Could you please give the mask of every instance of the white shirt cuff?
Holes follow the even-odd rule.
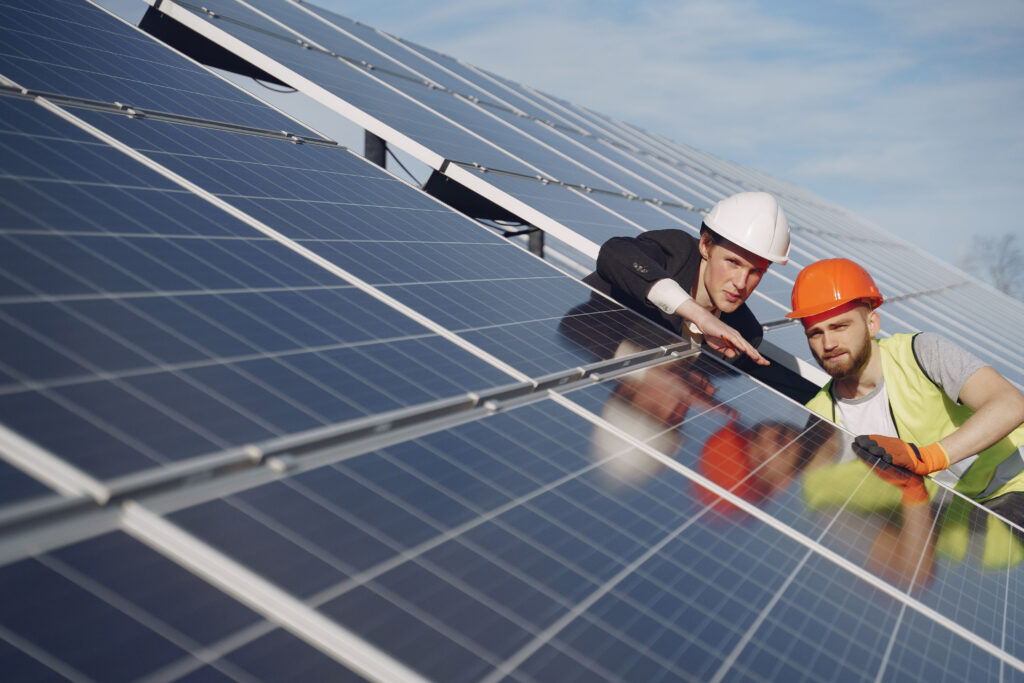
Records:
[[[692,298],[677,282],[671,279],[665,278],[656,282],[649,291],[647,297],[650,302],[665,313],[670,315],[675,314],[677,308],[686,301]]]

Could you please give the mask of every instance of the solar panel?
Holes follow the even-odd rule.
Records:
[[[798,268],[816,259],[845,255],[863,262],[883,283],[886,296],[918,294],[961,284],[964,277],[923,252],[834,208],[801,189],[491,75],[425,49],[405,43],[307,3],[269,2],[241,4],[224,0],[202,9],[187,4],[168,2],[163,9],[209,36],[232,36],[256,48],[245,54],[268,70],[298,78],[295,85],[340,112],[375,130],[403,149],[543,229],[567,245],[593,257],[599,244],[614,235],[667,227],[696,230],[701,213],[681,208],[691,203],[698,210],[707,210],[717,198],[742,190],[768,190],[780,197],[794,230],[794,265]],[[778,319],[788,307],[788,289],[796,270],[773,268],[768,277],[778,282],[777,294],[757,311],[767,319]],[[994,324],[956,331],[977,350],[986,347],[1007,316],[984,307]],[[1020,386],[1024,379],[1013,363],[1007,365],[996,354],[985,352],[986,358]],[[791,354],[806,359],[805,343],[782,334],[776,343]],[[887,318],[885,333],[914,330],[916,324],[899,318]],[[1020,325],[1002,340],[1011,347]],[[586,172],[593,167],[603,169],[597,181]],[[547,130],[543,140],[535,134],[536,129]],[[586,160],[583,169],[569,159]],[[508,126],[495,128],[496,119]]]
[[[102,101],[117,102],[127,107],[146,108],[274,130],[296,129],[297,123],[257,102],[239,90],[225,87],[221,80],[196,64],[166,49],[126,24],[113,21],[103,12],[80,2],[60,0],[41,6],[37,3],[18,0],[5,0],[2,4],[5,20],[0,30],[0,41],[3,45],[4,76],[8,82],[35,90]]]
[[[0,581],[11,589],[0,610],[0,668],[13,679],[284,680],[879,680],[885,678],[1012,679],[1024,673],[1016,611],[1024,553],[1019,536],[1000,519],[940,486],[931,506],[901,509],[898,490],[848,451],[841,431],[763,385],[685,343],[381,170],[259,104],[89,4],[1,8],[9,26],[34,23],[31,55],[0,55],[0,74],[18,85],[0,89],[0,240],[0,314],[5,342],[0,358]],[[98,70],[75,91],[66,75],[82,68],[81,55],[48,44],[105,44],[131,64],[185,64],[141,78]],[[216,109],[180,112],[179,92],[207,92]],[[576,196],[568,188],[507,176],[540,189],[538,203]],[[761,463],[748,477],[736,476],[731,447]],[[650,137],[603,119],[605,130],[646,145]],[[761,301],[776,308],[787,282],[780,276]],[[729,164],[714,162],[723,172],[758,177]],[[124,93],[148,108],[126,111]],[[570,104],[547,101],[569,117]]]

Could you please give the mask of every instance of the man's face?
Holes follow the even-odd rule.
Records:
[[[731,313],[744,303],[757,286],[770,264],[769,261],[725,240],[717,244],[712,244],[705,236],[700,243],[701,254],[707,261],[704,274],[704,285],[712,302],[717,309],[725,313]]]
[[[821,367],[832,377],[838,379],[857,376],[870,359],[872,339],[878,331],[878,316],[864,303],[852,302],[837,309],[803,319],[804,328],[810,349]]]

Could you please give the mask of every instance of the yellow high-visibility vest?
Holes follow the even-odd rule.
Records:
[[[971,408],[955,402],[923,372],[913,352],[913,334],[897,334],[878,340],[883,375],[894,424],[901,439],[921,445],[927,445],[940,440],[960,427],[974,412]],[[1024,442],[1024,424],[981,453],[954,488],[965,495],[982,501],[1012,490],[1024,491],[1024,470],[1017,450]],[[811,410],[840,425],[830,390],[831,381],[805,405]]]

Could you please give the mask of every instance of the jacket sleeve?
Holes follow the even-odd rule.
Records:
[[[679,269],[679,264],[692,257],[696,240],[677,230],[665,230],[646,233],[637,237],[615,237],[605,242],[599,252],[597,262],[597,273],[616,290],[624,292],[637,303],[646,305],[648,291],[656,281],[666,278],[673,278]],[[679,233],[678,238],[670,233]]]

